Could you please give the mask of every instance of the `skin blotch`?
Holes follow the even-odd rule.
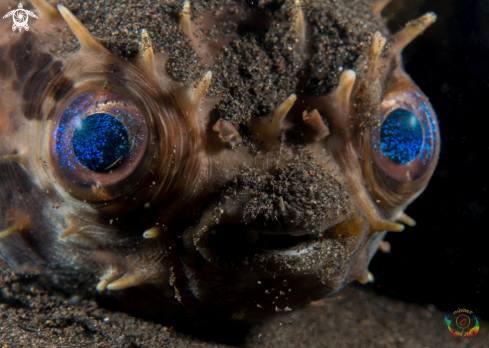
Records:
[[[275,12],[269,22],[274,24],[265,31],[249,32],[245,35],[235,40],[218,54],[216,62],[216,83],[212,85],[211,93],[215,95],[222,95],[223,97],[216,110],[220,116],[232,122],[243,123],[254,117],[269,113],[294,92],[299,81],[298,74],[301,64],[301,56],[295,49],[297,42],[297,36],[293,29],[291,12],[289,8]],[[279,36],[282,40],[276,40]]]
[[[27,119],[41,118],[40,107],[45,98],[52,97],[57,103],[73,86],[73,82],[62,74],[62,63],[59,61],[53,61],[53,57],[47,57],[41,68],[34,73],[26,82],[22,95],[24,102],[23,108],[24,114]],[[51,83],[54,88],[51,88]]]
[[[171,1],[146,0],[142,1],[132,0],[126,1],[122,4],[117,0],[106,1],[102,4],[97,0],[82,1],[72,0],[64,0],[59,2],[70,9],[73,13],[95,37],[100,38],[104,46],[116,55],[126,59],[133,59],[138,52],[138,45],[140,32],[143,28],[147,30],[153,42],[155,52],[173,52],[167,64],[168,72],[173,79],[186,84],[195,81],[205,73],[205,66],[192,48],[191,43],[178,24],[178,15],[181,10],[181,4]],[[65,52],[74,52],[78,47],[76,41],[72,44],[64,47]]]
[[[372,5],[365,1],[355,0],[346,2],[307,1],[308,6],[304,6],[308,20],[314,28],[313,32],[314,52],[311,61],[312,66],[309,87],[315,95],[323,95],[335,88],[338,83],[340,74],[344,70],[354,68],[357,59],[364,53],[371,43],[371,34],[363,28],[367,22],[371,28],[387,35],[387,31],[371,11]],[[325,12],[329,16],[321,16]]]
[[[14,65],[16,78],[13,83],[13,88],[20,89],[24,83],[28,79],[30,71],[35,71],[46,64],[51,58],[51,56],[45,53],[34,50],[35,44],[38,39],[36,36],[29,32],[24,32],[17,37],[16,36],[16,41],[9,47],[6,55],[9,60],[17,63]]]

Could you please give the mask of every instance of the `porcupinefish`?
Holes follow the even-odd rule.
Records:
[[[364,283],[374,279],[367,267],[376,250],[390,248],[383,239],[387,231],[398,232],[415,223],[403,210],[425,189],[437,163],[440,140],[436,116],[427,98],[404,71],[401,56],[403,48],[437,19],[431,12],[409,23],[396,34],[390,34],[380,14],[388,0],[153,1],[31,0],[23,5],[39,16],[29,20],[29,31],[11,31],[11,17],[0,20],[0,255],[12,268],[32,268],[45,274],[58,287],[70,293],[119,297],[127,305],[153,314],[199,316],[252,320],[277,312],[290,311],[332,293],[354,280]],[[1,0],[0,13],[7,13],[19,5],[16,1]]]

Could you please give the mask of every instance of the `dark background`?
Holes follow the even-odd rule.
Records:
[[[389,233],[386,238],[392,245],[392,254],[377,253],[369,268],[376,278],[374,286],[378,293],[410,302],[433,305],[448,312],[464,307],[473,309],[475,314],[484,319],[489,319],[489,242],[487,191],[489,187],[487,166],[489,150],[488,118],[489,82],[489,0],[445,0],[415,1],[395,0],[384,9],[383,14],[392,32],[399,30],[407,22],[429,11],[434,11],[438,16],[438,21],[404,50],[405,69],[430,99],[438,116],[441,135],[441,150],[439,164],[427,189],[405,212],[419,223],[415,228],[407,228],[402,234]]]

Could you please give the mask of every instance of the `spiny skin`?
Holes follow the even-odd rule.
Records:
[[[367,266],[387,230],[402,230],[393,220],[409,221],[401,212],[427,185],[437,161],[439,140],[435,114],[424,95],[402,70],[399,41],[390,37],[369,1],[265,1],[254,3],[230,1],[193,2],[185,9],[182,3],[126,0],[113,3],[62,1],[100,41],[69,28],[60,16],[40,17],[29,32],[11,33],[7,20],[0,23],[0,61],[0,156],[0,256],[13,267],[35,267],[48,274],[59,287],[74,293],[107,293],[122,298],[127,306],[153,315],[186,314],[253,320],[275,312],[289,310],[331,293],[352,280],[369,281]],[[129,132],[130,153],[99,173],[83,167],[71,150],[71,138],[80,120],[95,114],[113,115]],[[423,128],[423,146],[417,158],[401,166],[379,153],[379,129],[384,119],[397,107],[415,114]],[[5,13],[15,4],[2,0],[0,10]],[[79,49],[71,30],[83,43]],[[142,37],[138,49],[134,32]],[[129,21],[123,14],[134,14]]]

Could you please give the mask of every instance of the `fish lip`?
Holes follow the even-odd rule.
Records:
[[[356,244],[352,238],[338,238],[335,236],[328,236],[328,230],[318,234],[318,238],[305,242],[300,243],[290,248],[276,249],[265,249],[255,255],[253,266],[266,268],[268,270],[275,269],[282,274],[286,273],[298,275],[307,275],[325,273],[334,273],[339,269],[345,267],[349,262],[353,253],[356,248],[351,248],[351,244]]]
[[[212,249],[212,243],[195,248],[205,260],[216,268],[226,272],[253,272],[264,278],[274,277],[275,274],[301,276],[319,275],[322,279],[328,274],[336,273],[339,269],[348,268],[352,262],[351,257],[359,245],[354,237],[339,238],[329,234],[330,228],[323,231],[306,232],[298,230],[277,234],[277,236],[289,234],[295,234],[301,237],[307,236],[312,237],[310,240],[302,241],[292,246],[283,248],[279,247],[263,248],[258,250],[248,257],[231,259],[224,257],[217,252],[220,250]]]
[[[315,226],[304,220],[299,225],[291,226],[261,220],[250,223],[242,220],[240,214],[222,214],[216,216],[214,207],[202,216],[199,223],[189,228],[183,232],[181,239],[187,252],[202,258],[210,266],[228,276],[235,274],[253,274],[262,278],[268,278],[280,275],[320,277],[325,284],[331,274],[341,272],[332,277],[335,284],[342,284],[359,251],[363,250],[369,238],[369,222],[365,214],[355,202],[351,201],[349,212]],[[254,232],[258,234],[261,244],[254,247],[246,238],[247,232]]]
[[[279,250],[263,250],[262,254],[280,255],[285,256],[298,256],[302,254],[308,253],[319,247],[320,241],[312,241],[307,245],[303,245],[302,244],[303,248],[297,249],[294,247],[289,248],[291,249]],[[299,248],[300,245],[295,246]]]
[[[292,255],[298,255],[307,253],[320,246],[324,237],[327,232],[327,230],[321,232],[319,231],[293,230],[292,231],[282,232],[256,231],[261,239],[265,236],[272,238],[288,237],[291,239],[298,237],[297,239],[303,239],[308,237],[311,239],[296,242],[296,244],[286,247],[280,247],[278,244],[269,248],[261,248],[255,255],[281,255],[285,256]]]

